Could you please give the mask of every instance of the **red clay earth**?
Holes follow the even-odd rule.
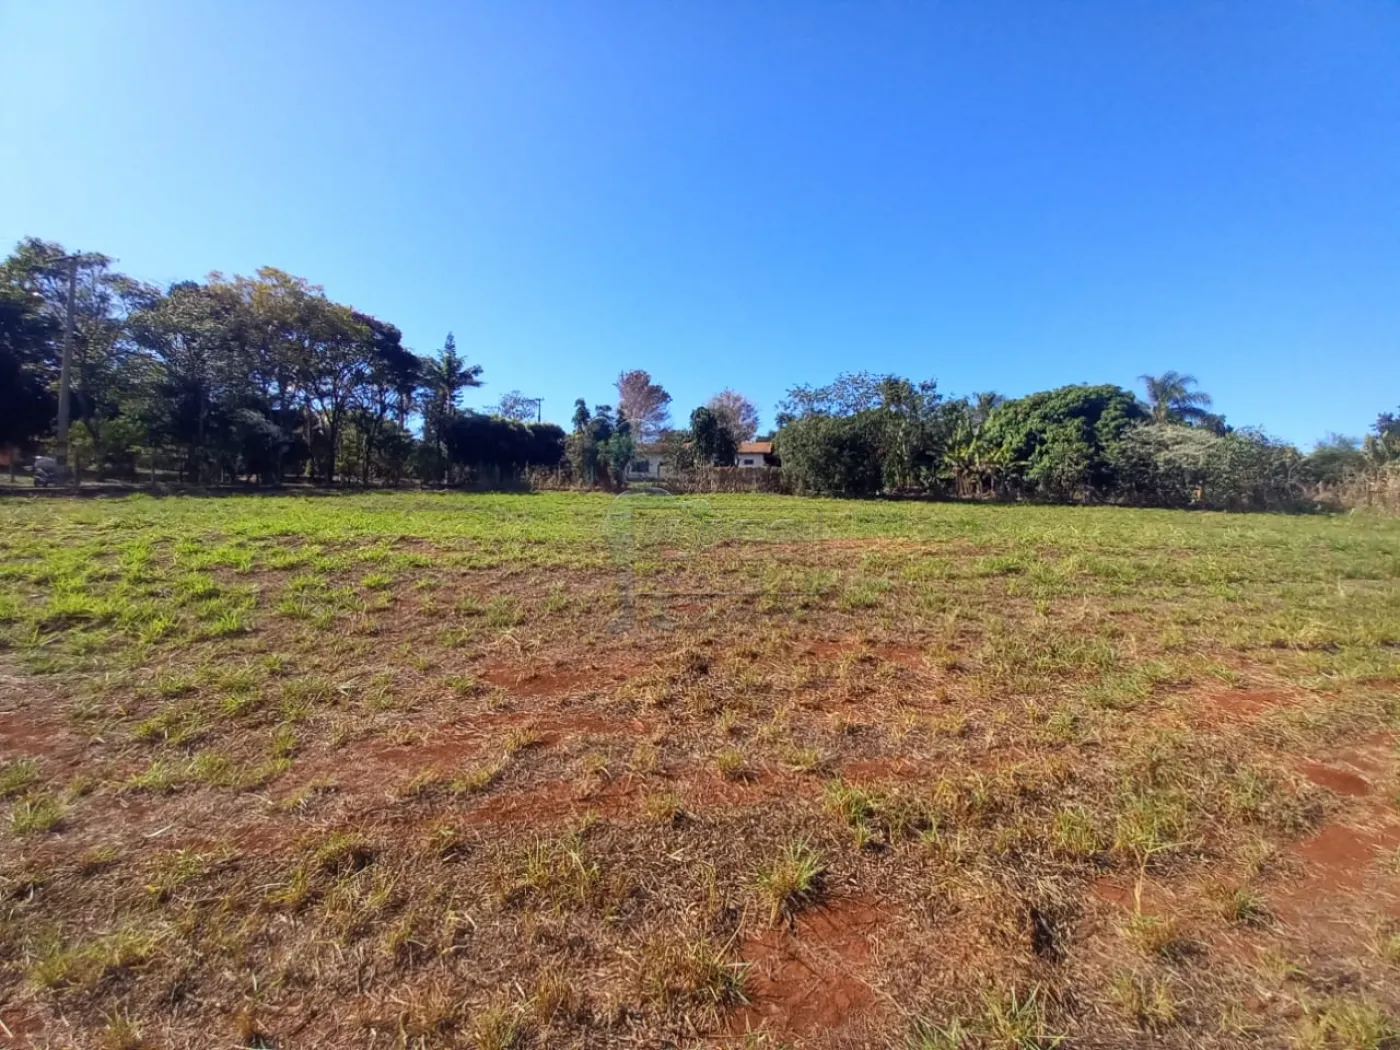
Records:
[[[83,762],[87,744],[59,721],[44,718],[36,714],[32,706],[0,712],[0,758],[23,756],[44,760],[45,765],[62,765],[72,768],[80,766]]]
[[[1378,916],[1400,917],[1400,880],[1394,867],[1384,864],[1384,854],[1400,844],[1400,826],[1363,829],[1332,823],[1298,845],[1293,852],[1310,867],[1303,879],[1291,884],[1273,900],[1273,910],[1312,958],[1367,954]]]
[[[750,965],[747,988],[749,1001],[729,1021],[730,1034],[764,1031],[782,1035],[801,1036],[821,1033],[829,1037],[861,1027],[878,1009],[876,990],[861,976],[867,970],[878,947],[878,936],[890,917],[873,901],[856,895],[836,899],[821,907],[798,916],[790,929],[768,929],[744,941],[740,957]]]
[[[1125,875],[1099,877],[1088,885],[1088,895],[1105,903],[1129,912],[1140,910],[1144,915],[1170,915],[1177,909],[1177,895],[1167,886],[1158,881],[1144,880],[1139,890],[1135,880]]]
[[[15,1040],[14,1045],[37,1045],[39,1038],[44,1035],[44,1027],[41,1021],[27,1013],[21,1013],[0,1004],[0,1035],[9,1040]]]
[[[1393,799],[1374,787],[1394,781],[1394,733],[1380,733],[1356,748],[1332,757],[1330,765],[1306,761],[1299,766],[1304,775],[1350,800],[1334,818],[1296,845],[1292,853],[1308,867],[1303,879],[1293,883],[1276,899],[1277,912],[1315,951],[1327,944],[1344,945],[1351,951],[1364,951],[1377,914],[1400,917],[1400,867],[1396,863],[1395,849],[1400,845],[1400,817]],[[1370,780],[1338,767],[1337,762],[1363,769],[1371,775]]]
[[[634,667],[605,666],[591,663],[583,666],[555,665],[547,669],[498,664],[488,666],[480,673],[483,680],[508,691],[511,695],[522,698],[555,697],[588,693],[622,681],[636,672]]]
[[[1393,752],[1395,734],[1380,733],[1363,742],[1359,747],[1336,755],[1328,765],[1307,759],[1298,764],[1299,771],[1310,780],[1342,796],[1355,799],[1366,798],[1365,802],[1353,802],[1315,834],[1299,843],[1295,852],[1316,868],[1315,880],[1323,882],[1330,888],[1360,888],[1383,855],[1400,845],[1400,817],[1393,799],[1380,794],[1372,795],[1372,781],[1341,767],[1341,763],[1367,770],[1376,782],[1384,783],[1393,779],[1395,767]],[[1400,882],[1392,864],[1390,882]]]
[[[1205,698],[1215,712],[1227,720],[1246,721],[1254,718],[1271,708],[1295,702],[1297,697],[1286,692],[1275,690],[1229,690],[1210,694]]]
[[[616,816],[639,796],[636,783],[629,775],[614,780],[594,781],[580,779],[548,781],[524,791],[492,797],[464,815],[463,823],[468,826],[508,824],[526,826],[559,824],[568,818],[590,812],[603,816]]]
[[[910,645],[886,645],[867,648],[862,642],[852,639],[837,640],[820,640],[809,643],[804,650],[805,654],[823,660],[836,660],[848,654],[868,654],[883,660],[901,665],[911,670],[920,670],[923,665],[923,652],[919,647]]]
[[[1359,889],[1365,885],[1368,869],[1374,867],[1384,852],[1400,846],[1400,825],[1392,824],[1380,827],[1360,828],[1334,823],[1325,825],[1314,835],[1302,841],[1297,848],[1297,854],[1316,868],[1315,881],[1324,884],[1328,890]]]
[[[1326,788],[1340,795],[1356,797],[1364,796],[1370,793],[1371,785],[1366,779],[1352,772],[1313,761],[1301,761],[1297,767],[1299,772],[1313,783]]]

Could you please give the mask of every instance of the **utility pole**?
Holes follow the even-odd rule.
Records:
[[[76,280],[79,257],[75,255],[65,258],[69,265],[69,277],[64,342],[61,362],[60,385],[57,424],[58,460],[61,475],[67,481],[70,457],[69,441],[71,385],[71,365],[75,318]]]

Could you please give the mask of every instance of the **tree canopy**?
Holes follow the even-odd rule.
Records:
[[[638,369],[621,373],[616,382],[618,397],[617,410],[630,422],[637,437],[646,442],[657,440],[668,425],[671,396],[662,386],[654,382],[647,371]]]
[[[119,271],[112,257],[27,237],[0,264],[0,443],[35,451],[53,440],[71,261],[79,272],[73,306],[70,439],[76,460],[99,473],[131,477],[142,467],[201,484],[232,480],[391,483],[409,476],[433,484],[510,484],[528,467],[559,467],[578,483],[612,485],[624,480],[640,446],[663,455],[672,469],[733,466],[738,445],[757,436],[760,412],[749,398],[727,386],[689,414],[686,427],[670,430],[671,395],[643,368],[616,377],[616,404],[573,403],[569,432],[538,420],[540,402],[512,389],[483,413],[462,408],[463,393],[483,385],[484,367],[461,352],[451,331],[433,353],[417,355],[394,323],[330,298],[319,285],[274,267],[157,287]],[[992,392],[947,398],[933,381],[855,370],[822,385],[794,384],[777,407],[774,444],[784,484],[795,491],[839,495],[916,494],[1245,508],[1284,506],[1303,500],[1311,486],[1341,485],[1368,472],[1394,472],[1400,462],[1400,411],[1380,413],[1363,440],[1330,435],[1307,455],[1254,429],[1228,427],[1194,376],[1176,371],[1142,376],[1144,400],[1116,385],[1071,385],[1010,399]]]
[[[990,412],[982,433],[987,444],[998,449],[1008,464],[1008,478],[1013,488],[1023,493],[1055,498],[1084,498],[1106,493],[1114,487],[1115,479],[1112,451],[1129,426],[1147,419],[1147,413],[1131,393],[1113,385],[1088,386],[1072,385],[1004,402]]]
[[[1212,417],[1208,411],[1212,404],[1212,398],[1204,392],[1194,388],[1198,386],[1198,381],[1194,376],[1173,371],[1167,371],[1158,376],[1144,375],[1140,377],[1146,388],[1147,400],[1153,420],[1159,423],[1195,423],[1207,421]]]
[[[704,407],[712,413],[736,445],[753,440],[758,432],[759,414],[755,405],[745,396],[730,388],[726,388],[709,399]]]
[[[734,463],[738,443],[722,417],[711,408],[702,406],[693,411],[690,418],[690,435],[693,446],[693,455],[696,461],[712,465],[730,466]]]
[[[107,255],[81,253],[74,313],[71,438],[76,457],[101,473],[132,474],[139,455],[154,469],[158,460],[184,480],[200,482],[251,476],[273,483],[302,473],[316,481],[398,479],[411,469],[425,480],[459,480],[474,472],[557,464],[563,454],[563,431],[498,421],[468,434],[462,423],[461,392],[481,384],[482,366],[463,359],[450,333],[438,354],[420,358],[406,347],[398,326],[333,300],[309,281],[267,266],[251,276],[211,274],[204,282],[180,281],[163,290],[120,273]],[[69,274],[64,246],[31,238],[21,242],[0,266],[0,441],[30,446],[52,434]],[[422,427],[422,442],[407,429],[415,419]]]

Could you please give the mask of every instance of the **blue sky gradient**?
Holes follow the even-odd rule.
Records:
[[[0,0],[0,242],[31,234],[114,255],[130,274],[156,282],[275,265],[324,285],[330,296],[400,325],[414,350],[432,352],[450,328],[490,385],[469,400],[484,405],[512,387],[545,399],[545,415],[565,422],[574,397],[610,403],[619,370],[645,367],[675,395],[676,419],[726,385],[750,395],[768,422],[786,387],[861,368],[936,379],[948,394],[994,389],[1012,396],[1080,380],[1134,386],[1140,372],[1192,371],[1228,418],[1307,445],[1330,430],[1359,434],[1400,401],[1400,5],[1390,2],[873,2],[397,3]]]

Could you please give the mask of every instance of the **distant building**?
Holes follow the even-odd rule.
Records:
[[[773,446],[771,441],[748,441],[738,445],[736,460],[736,466],[742,469],[749,469],[776,466],[777,462],[773,454]]]
[[[670,467],[666,459],[663,447],[659,444],[638,445],[635,448],[633,459],[629,465],[626,476],[628,480],[638,480],[657,479],[667,476]]]
[[[666,446],[660,443],[638,444],[625,476],[628,481],[655,480],[673,476],[677,471],[667,456]],[[778,466],[778,459],[772,454],[772,441],[741,442],[737,450],[735,466],[741,469],[753,469]]]

